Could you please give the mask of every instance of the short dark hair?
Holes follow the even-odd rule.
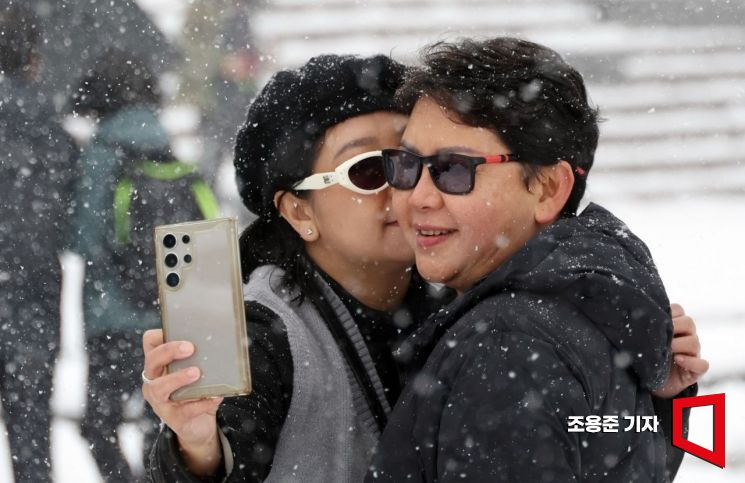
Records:
[[[422,56],[423,66],[409,72],[397,94],[397,98],[404,108],[411,109],[418,99],[426,95],[458,115],[460,121],[467,125],[490,129],[514,152],[521,156],[528,180],[537,175],[536,165],[548,166],[565,159],[575,171],[575,182],[573,190],[563,210],[562,215],[574,214],[585,191],[587,174],[592,166],[599,135],[598,110],[590,105],[582,76],[556,52],[539,44],[515,38],[500,37],[483,41],[467,39],[452,43],[438,42],[424,49]]]
[[[3,0],[0,4],[0,71],[7,73],[18,73],[31,64],[34,56],[38,54],[38,44],[40,40],[40,34],[37,17],[31,9],[16,2],[10,2]]]
[[[131,53],[118,48],[109,48],[99,57],[95,61],[93,67],[89,68],[80,80],[77,92],[73,94],[74,111],[81,114],[94,114],[101,118],[111,115],[123,108],[139,105],[157,108],[160,102],[160,94],[157,84],[157,79],[144,60],[137,57]]]

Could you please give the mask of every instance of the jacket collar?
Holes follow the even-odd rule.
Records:
[[[578,216],[558,220],[531,240],[525,246],[498,268],[423,324],[407,341],[420,366],[446,331],[481,301],[498,293],[523,291],[558,296],[572,304],[598,328],[614,348],[627,355],[631,367],[644,386],[654,389],[662,385],[668,373],[672,332],[668,298],[646,245],[629,230],[626,225],[602,207],[592,204]]]

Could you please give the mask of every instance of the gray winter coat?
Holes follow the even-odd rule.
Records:
[[[69,215],[77,172],[78,151],[69,135],[63,130],[58,122],[50,99],[34,86],[17,77],[0,74],[0,283],[38,284],[60,275],[60,270],[57,256],[67,245],[69,233]]]

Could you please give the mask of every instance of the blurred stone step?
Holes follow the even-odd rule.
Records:
[[[717,133],[689,138],[677,136],[651,141],[631,140],[627,142],[611,142],[601,134],[599,146],[595,156],[597,168],[617,170],[660,168],[673,168],[687,166],[708,169],[707,166],[717,164],[735,164],[740,163],[740,169],[745,171],[745,132],[737,135],[728,136]]]
[[[679,53],[696,49],[737,49],[745,45],[745,29],[725,27],[716,29],[695,27],[686,29],[665,28],[661,29],[643,28],[633,28],[620,24],[607,24],[587,23],[579,33],[574,25],[556,24],[552,27],[498,28],[482,27],[477,24],[457,29],[445,24],[424,33],[411,33],[406,29],[374,33],[356,29],[350,29],[333,37],[316,38],[305,31],[301,21],[292,22],[297,35],[283,39],[275,39],[270,36],[256,35],[262,50],[275,58],[277,69],[300,65],[312,56],[322,53],[350,53],[364,55],[387,53],[402,61],[415,62],[419,48],[439,40],[454,40],[464,36],[479,38],[488,38],[500,35],[519,36],[547,45],[564,55],[569,62],[588,67],[581,70],[588,76],[595,70],[603,67],[600,62],[614,62],[621,56],[663,52]],[[611,69],[620,70],[620,66],[612,64]]]
[[[262,10],[255,15],[254,29],[257,36],[269,41],[278,41],[308,36],[316,39],[345,37],[356,32],[372,35],[396,34],[403,32],[420,36],[448,30],[490,29],[494,31],[544,27],[554,28],[558,25],[573,25],[592,22],[596,17],[596,10],[580,2],[531,2],[526,6],[513,2],[473,2],[466,5],[450,2],[440,2],[435,5],[424,2],[413,4],[409,2],[389,2],[370,2],[360,5],[351,2],[320,6],[314,3],[278,9],[273,8]]]
[[[699,137],[706,135],[745,135],[745,103],[739,104],[732,103],[721,107],[705,108],[672,108],[658,112],[652,109],[645,112],[630,112],[618,113],[601,124],[601,138],[607,141],[619,140],[629,142],[645,139],[653,140],[666,137],[680,137],[684,136]]]
[[[739,51],[732,52],[698,53],[694,52],[675,54],[644,54],[630,57],[625,60],[620,70],[630,79],[642,79],[669,80],[679,78],[689,79],[694,78],[709,78],[721,76],[745,76],[745,51],[740,47]]]
[[[603,115],[613,118],[615,113],[633,110],[641,110],[646,111],[652,108],[658,110],[686,106],[720,106],[731,103],[745,103],[745,76],[734,78],[725,78],[715,77],[704,79],[687,80],[672,84],[667,81],[654,80],[612,85],[604,85],[592,84],[588,85],[588,93],[595,104],[599,106]]]
[[[597,166],[592,169],[588,183],[588,195],[592,199],[601,200],[616,199],[625,200],[634,198],[642,200],[658,199],[660,200],[673,199],[682,195],[689,197],[724,196],[725,195],[734,197],[741,207],[740,214],[745,210],[745,163],[737,163],[699,167],[671,165],[662,169],[652,167],[621,171],[604,169],[602,160],[598,160]],[[737,222],[733,218],[730,222]]]
[[[611,21],[622,21],[639,25],[673,25],[677,26],[723,24],[734,24],[745,25],[745,12],[740,1],[734,0],[657,0],[653,1],[645,0],[593,0],[593,4],[598,8],[601,13],[602,18]]]
[[[306,8],[311,9],[337,7],[348,7],[353,4],[356,8],[368,8],[374,6],[388,5],[393,6],[416,6],[429,7],[455,3],[451,0],[356,0],[352,1],[348,0],[266,0],[264,3],[272,9],[293,9]],[[538,4],[545,4],[548,0],[458,0],[458,4],[465,8],[469,8],[475,5],[481,4],[500,5],[522,5],[528,7]],[[564,3],[586,3],[582,0],[564,0]]]

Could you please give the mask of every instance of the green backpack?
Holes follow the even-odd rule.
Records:
[[[153,233],[155,226],[204,219],[214,219],[220,216],[219,205],[211,189],[193,166],[176,161],[164,162],[144,161],[137,164],[122,175],[115,188],[113,204],[113,232],[115,261],[121,275],[121,287],[127,300],[141,308],[152,307],[157,299],[157,282],[155,269]]]

